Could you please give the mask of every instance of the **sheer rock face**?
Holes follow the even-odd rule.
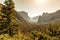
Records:
[[[47,21],[47,23],[60,18],[60,10],[57,11],[53,13],[43,13],[43,15],[39,17],[38,22],[42,23],[46,23]]]
[[[39,16],[38,16],[31,18],[32,22],[38,22],[38,20]]]
[[[24,18],[25,21],[31,22],[30,17],[29,17],[27,12],[23,11],[19,12],[17,12],[17,16],[20,20],[20,15],[23,19]]]

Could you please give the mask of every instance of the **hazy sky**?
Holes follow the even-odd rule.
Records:
[[[45,12],[50,12],[48,13],[53,12],[60,9],[60,0],[14,0],[16,9],[18,11],[24,11],[28,12],[28,13],[30,17],[34,17],[38,15],[42,15],[44,11]],[[0,0],[0,2],[1,4],[3,0]]]

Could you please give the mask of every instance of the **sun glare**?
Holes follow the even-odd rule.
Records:
[[[46,0],[35,0],[35,3],[40,4],[44,4],[48,1]]]

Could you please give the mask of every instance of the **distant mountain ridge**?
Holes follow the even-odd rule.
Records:
[[[43,13],[43,15],[39,17],[38,22],[49,22],[56,19],[60,18],[60,10],[57,11],[53,13],[48,14],[50,13]]]
[[[43,13],[43,15],[42,16],[38,16],[33,18],[33,22],[44,23],[46,23],[47,21],[47,23],[53,20],[55,20],[60,18],[60,10],[55,11],[57,12],[49,13]],[[36,20],[37,20],[37,21],[36,22]]]

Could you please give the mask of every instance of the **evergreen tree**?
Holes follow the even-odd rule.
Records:
[[[8,13],[7,12],[8,20],[8,26],[9,30],[8,31],[9,35],[13,35],[13,32],[12,34],[13,30],[11,27],[15,24],[13,23],[15,22],[11,21],[15,19],[15,9],[13,8],[15,8],[13,0],[5,0],[5,6],[6,6],[8,10],[7,9]],[[9,26],[10,26],[10,27],[9,28]]]
[[[5,0],[5,2],[4,2],[7,9],[7,13],[6,13],[8,17],[8,22],[9,26],[12,18],[13,20],[15,16],[15,11],[14,7],[15,9],[14,4],[12,0]]]
[[[16,33],[12,31],[16,31],[16,29],[15,30],[13,29],[13,26],[15,28],[16,25],[15,26],[14,19],[15,19],[15,14],[16,12],[15,12],[15,9],[14,9],[15,7],[14,7],[14,3],[13,0],[5,0],[5,2],[4,1],[5,4],[4,7],[3,6],[1,11],[4,14],[4,16],[8,20],[6,21],[4,26],[6,27],[7,30],[6,31],[8,31],[8,33],[11,36]],[[6,15],[6,16],[5,15]],[[7,25],[6,25],[7,24]],[[6,25],[6,26],[5,25]]]
[[[7,16],[1,11],[5,11],[1,9],[5,7],[2,3],[1,5],[2,5],[0,12],[0,34],[4,33],[7,29],[6,30],[7,24]]]

